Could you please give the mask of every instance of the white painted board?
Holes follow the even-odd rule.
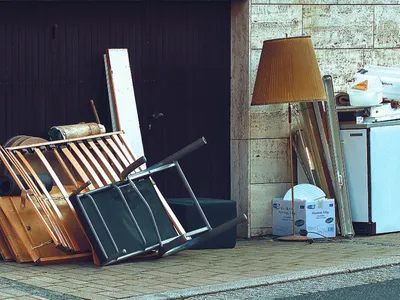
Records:
[[[369,222],[369,207],[368,203],[369,199],[368,183],[369,169],[368,171],[367,144],[367,131],[364,129],[355,129],[353,130],[341,130],[340,132],[342,141],[342,145],[348,190],[353,222]]]
[[[126,139],[134,154],[136,159],[144,155],[144,152],[140,127],[136,103],[131,71],[128,52],[127,49],[107,49],[107,60],[109,83],[108,85],[110,98],[110,103],[113,107],[111,111],[112,116],[113,131],[124,130]]]

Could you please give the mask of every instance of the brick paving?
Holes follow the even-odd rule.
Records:
[[[34,266],[30,264],[23,264],[0,262],[0,299],[93,299],[97,300],[123,298],[224,283],[261,277],[303,271],[327,268],[331,266],[344,266],[352,263],[400,256],[400,234],[389,234],[373,237],[360,237],[350,241],[339,238],[334,242],[316,242],[312,244],[304,243],[279,242],[268,239],[262,239],[238,241],[236,248],[232,249],[204,250],[189,250],[170,257],[159,259],[136,259],[118,264],[105,267],[99,267],[89,262],[85,263],[42,266]]]

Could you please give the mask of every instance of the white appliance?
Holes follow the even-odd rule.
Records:
[[[400,121],[391,121],[389,122],[383,122],[367,124],[342,124],[340,132],[343,144],[343,148],[350,202],[354,227],[356,234],[367,235],[400,231]]]

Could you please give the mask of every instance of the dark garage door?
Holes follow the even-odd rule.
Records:
[[[229,119],[230,115],[230,3],[226,1],[210,2],[151,2],[0,2],[0,143],[10,137],[21,134],[45,137],[50,126],[94,121],[89,104],[90,99],[95,99],[102,123],[110,130],[108,102],[102,56],[107,48],[129,48],[132,70],[146,156],[152,164],[163,158],[203,135],[208,139],[209,144],[181,161],[182,166],[197,195],[202,196],[228,198],[230,191]],[[167,196],[186,196],[174,173],[168,172],[156,182]],[[163,117],[153,120],[151,115],[161,113]]]

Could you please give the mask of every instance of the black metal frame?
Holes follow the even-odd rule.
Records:
[[[72,194],[70,198],[77,211],[80,216],[81,221],[87,225],[85,230],[90,230],[89,240],[92,236],[91,243],[96,244],[102,253],[101,257],[106,259],[101,260],[101,265],[108,265],[135,255],[154,250],[158,250],[159,256],[167,256],[189,248],[196,244],[215,236],[247,220],[245,215],[240,216],[213,229],[203,211],[178,161],[179,159],[198,148],[206,144],[205,138],[201,138],[158,163],[144,170],[134,173],[129,174],[146,162],[144,156],[128,167],[121,173],[122,181],[90,191],[85,193],[79,194],[84,188],[84,186]],[[153,211],[143,195],[136,185],[136,183],[142,180],[151,180],[151,175],[171,168],[175,168],[194,202],[196,208],[201,217],[204,222],[205,226],[190,232],[180,235],[176,232],[176,236],[162,240]],[[97,206],[93,195],[108,189],[116,189],[131,220],[133,225],[139,234],[142,242],[142,250],[129,253],[126,249],[120,249],[115,241],[113,236],[101,212]],[[126,186],[130,186],[144,204],[150,216],[152,225],[158,241],[156,244],[146,247],[146,238],[137,221],[121,189]],[[98,217],[101,221],[102,227],[105,231],[114,248],[115,252],[110,256],[104,248],[101,240],[82,202],[82,197],[88,197]],[[84,185],[89,186],[89,182]]]

